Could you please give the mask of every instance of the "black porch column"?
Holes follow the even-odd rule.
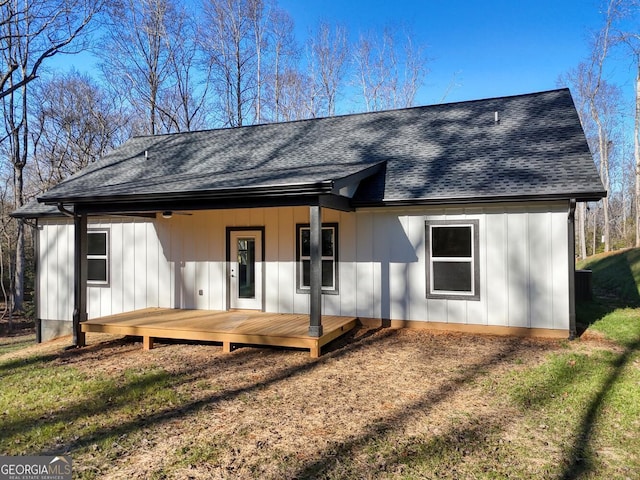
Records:
[[[321,337],[323,333],[322,322],[321,302],[322,298],[322,270],[321,266],[322,244],[322,231],[321,210],[321,206],[310,206],[310,320],[309,335],[313,337]]]
[[[81,331],[80,323],[87,319],[87,218],[86,214],[76,214],[74,217],[74,300],[73,323],[73,342],[76,347],[81,347],[85,346],[85,333]]]

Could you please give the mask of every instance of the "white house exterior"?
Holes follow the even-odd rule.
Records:
[[[74,331],[74,308],[87,311],[77,321],[152,307],[213,310],[254,309],[267,312],[313,314],[313,302],[319,303],[320,315],[357,316],[362,323],[566,337],[574,334],[573,285],[573,214],[576,201],[596,200],[605,194],[592,161],[568,89],[537,94],[406,110],[412,117],[402,127],[403,111],[340,117],[345,123],[335,127],[346,136],[328,145],[339,154],[321,159],[328,147],[315,151],[313,142],[326,142],[321,127],[311,140],[290,129],[311,129],[324,119],[269,126],[271,135],[289,135],[282,149],[272,149],[259,159],[266,126],[214,131],[209,135],[244,135],[236,157],[209,167],[217,172],[205,187],[184,176],[193,170],[199,182],[206,175],[184,150],[190,135],[143,137],[142,145],[122,146],[116,153],[43,195],[39,200],[54,207],[28,206],[14,215],[37,218],[37,308],[43,340]],[[181,169],[170,168],[159,178],[147,163],[156,152],[171,152],[180,139]],[[269,174],[249,181],[228,166],[249,157]],[[314,158],[311,177],[303,165],[271,167],[278,155]],[[380,129],[369,137],[348,140],[350,128],[364,128],[364,120]],[[368,153],[342,166],[343,152],[356,145]],[[213,158],[221,143],[195,138],[193,142],[211,150],[203,158]],[[429,126],[439,131],[435,137],[414,137]],[[384,114],[393,116],[396,130],[384,129]],[[85,278],[78,293],[78,268]],[[370,155],[371,143],[376,143],[376,154]],[[402,137],[405,129],[412,130],[409,138]],[[475,124],[481,112],[485,123]],[[143,169],[132,162],[147,162]],[[451,151],[454,140],[462,143]],[[416,123],[426,115],[424,126]],[[498,124],[494,112],[501,111]]]
[[[323,295],[322,313],[398,322],[431,322],[431,326],[477,330],[476,326],[545,329],[531,333],[569,336],[569,313],[568,204],[564,202],[505,205],[470,205],[462,208],[444,207],[384,208],[350,212],[326,211],[323,221],[338,224],[338,293]],[[225,310],[232,307],[227,295],[226,227],[264,227],[264,268],[261,288],[265,291],[263,310],[276,313],[308,313],[309,293],[298,293],[296,286],[295,225],[309,223],[309,210],[301,206],[195,212],[191,215],[173,215],[170,219],[96,218],[89,223],[89,231],[107,231],[109,240],[109,276],[107,285],[88,285],[88,317],[93,318],[151,307],[190,309]],[[479,300],[461,300],[427,298],[426,223],[432,221],[478,221],[479,253],[475,267],[480,271]],[[73,222],[57,219],[41,220],[38,232],[38,314],[43,323],[43,338],[70,332],[73,307]]]

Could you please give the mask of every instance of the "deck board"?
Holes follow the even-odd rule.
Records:
[[[322,316],[323,336],[315,338],[308,335],[309,323],[309,315],[268,313],[253,311],[222,311],[149,308],[141,310],[87,320],[81,324],[82,332],[114,333],[118,334],[142,336],[145,349],[153,348],[153,338],[162,338],[222,342],[225,351],[231,351],[235,345],[247,344],[256,345],[293,347],[309,349],[313,358],[319,356],[322,346],[353,329],[357,321],[356,317]]]

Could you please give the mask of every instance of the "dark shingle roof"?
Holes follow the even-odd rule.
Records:
[[[24,218],[59,217],[63,215],[55,205],[47,205],[39,202],[35,199],[31,199],[25,205],[11,213],[11,216],[19,218]]]
[[[569,90],[560,90],[492,99],[238,128],[132,138],[116,150],[41,196],[40,202],[106,202],[121,198],[165,198],[174,195],[183,196],[265,191],[284,187],[297,188],[325,186],[382,162],[386,168],[362,183],[353,201],[357,204],[450,202],[545,197],[597,199],[605,194],[586,142]],[[494,121],[498,111],[499,123]]]

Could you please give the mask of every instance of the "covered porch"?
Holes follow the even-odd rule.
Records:
[[[149,308],[140,310],[88,320],[80,323],[82,333],[92,332],[142,336],[144,349],[152,349],[155,338],[222,342],[224,352],[229,353],[237,346],[246,345],[275,346],[308,349],[312,358],[319,357],[323,346],[353,329],[358,321],[355,317],[329,316],[322,316],[322,333],[319,337],[309,335],[309,315],[291,314],[278,314],[253,311],[225,311]]]
[[[332,278],[323,282],[323,266],[339,264],[336,227],[330,240],[323,239],[323,210],[355,212],[354,198],[362,182],[374,177],[382,181],[388,158],[375,155],[338,155],[339,164],[322,158],[321,153],[334,149],[332,141],[324,144],[316,155],[296,152],[302,138],[318,138],[314,133],[290,131],[287,138],[265,132],[258,144],[249,129],[224,129],[216,132],[136,137],[107,156],[100,164],[47,192],[38,201],[58,208],[59,212],[73,219],[73,279],[74,283],[73,322],[74,346],[85,346],[84,332],[105,331],[142,335],[148,348],[155,337],[221,341],[229,351],[232,343],[298,346],[310,349],[312,355],[318,355],[321,347],[343,331],[344,325],[330,326],[332,317],[323,315],[323,294],[339,295],[337,267],[324,276]],[[221,291],[226,297],[224,301],[204,306],[226,312],[242,309],[253,309],[238,327],[228,316],[226,321],[210,322],[203,331],[193,325],[181,328],[179,318],[170,320],[139,317],[140,324],[122,324],[119,316],[99,326],[88,320],[88,287],[112,290],[111,276],[120,288],[129,279],[157,277],[157,284],[167,285],[175,295],[147,297],[145,290],[135,302],[104,308],[104,314],[144,307],[196,308],[179,294],[184,287],[183,268],[188,264],[215,265],[211,278],[187,287],[200,298]],[[157,261],[146,262],[148,237],[144,235],[111,239],[107,230],[89,246],[89,217],[139,217],[155,224],[151,247],[160,253]],[[242,215],[238,212],[260,212],[265,208],[309,208],[304,216],[270,230],[263,215]],[[192,236],[178,229],[185,224],[174,218],[208,211],[231,212],[192,229]],[[282,285],[273,285],[265,272],[270,264],[284,263],[282,255],[293,268],[285,274],[291,280]],[[302,315],[273,316],[258,326],[249,328],[263,311],[306,312]],[[281,309],[279,294],[284,288],[292,297],[309,297],[297,303],[285,300]],[[204,248],[174,247],[192,238],[200,239]],[[119,299],[136,295],[135,284],[132,293],[121,288]],[[124,259],[117,268],[110,268],[110,257]],[[128,252],[138,246],[144,251],[141,257]],[[290,123],[296,129],[302,124]],[[94,311],[91,316],[103,315]]]

